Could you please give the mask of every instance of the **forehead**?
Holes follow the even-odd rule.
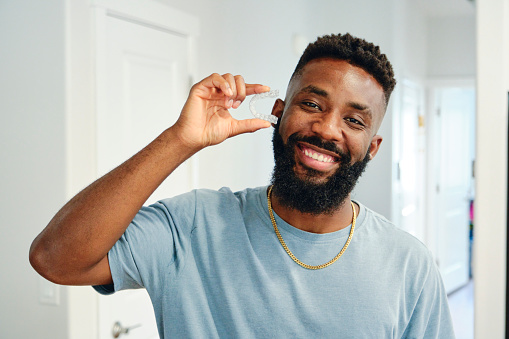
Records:
[[[322,58],[313,60],[306,64],[300,73],[292,79],[289,85],[287,95],[287,99],[291,99],[309,86],[313,86],[321,89],[328,93],[329,97],[333,100],[346,99],[367,105],[374,111],[378,111],[383,116],[385,109],[385,100],[383,88],[376,80],[373,76],[361,68],[353,65],[346,61],[328,58]]]

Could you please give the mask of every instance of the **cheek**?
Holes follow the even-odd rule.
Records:
[[[356,136],[348,135],[344,135],[345,146],[346,146],[352,158],[352,162],[356,162],[364,159],[368,151],[371,144],[371,140],[367,141],[366,139]]]
[[[306,134],[306,130],[308,130],[312,124],[308,117],[304,114],[300,113],[297,111],[293,111],[289,110],[283,114],[281,121],[280,131],[286,133],[286,135],[290,135],[296,132],[298,132]]]
[[[287,114],[291,112],[287,112],[283,115],[279,128],[279,132],[283,139],[285,143],[289,136],[296,132],[301,130],[301,127],[299,123],[299,119],[296,119],[296,117],[289,114]]]

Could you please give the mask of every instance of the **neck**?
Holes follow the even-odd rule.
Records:
[[[301,230],[313,233],[328,233],[337,231],[347,227],[352,223],[353,214],[350,196],[350,194],[338,208],[331,213],[323,214],[316,214],[304,213],[281,204],[279,197],[278,199],[276,188],[272,192],[271,197],[272,207],[276,214],[289,224]],[[359,206],[355,205],[357,216],[359,211]]]

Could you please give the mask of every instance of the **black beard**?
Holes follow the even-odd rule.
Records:
[[[275,165],[272,175],[271,183],[274,187],[274,192],[283,206],[305,213],[316,215],[323,214],[330,214],[339,209],[353,189],[359,178],[364,171],[369,160],[369,148],[364,159],[351,165],[351,154],[342,152],[333,142],[323,140],[316,136],[307,137],[296,134],[291,135],[285,145],[279,133],[279,122],[273,131],[273,146]],[[317,183],[316,178],[323,173],[313,169],[308,169],[303,180],[294,171],[295,163],[295,148],[298,141],[303,141],[338,154],[340,166],[331,176],[321,183]]]

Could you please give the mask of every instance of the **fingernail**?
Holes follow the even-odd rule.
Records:
[[[240,100],[236,100],[238,101],[235,101],[234,107],[236,108],[240,106],[242,102]]]
[[[233,99],[230,99],[228,102],[228,107],[233,107]]]

